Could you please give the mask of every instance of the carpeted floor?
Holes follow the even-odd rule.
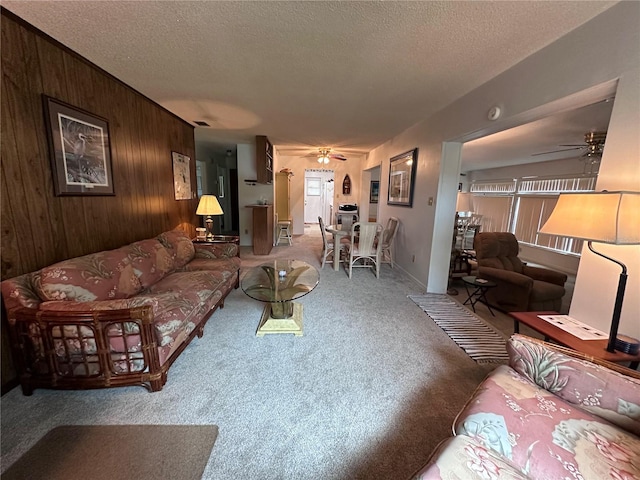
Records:
[[[254,336],[264,304],[247,297],[240,289],[232,291],[225,303],[225,308],[214,313],[205,327],[204,338],[195,338],[171,368],[164,390],[152,394],[139,387],[86,391],[36,390],[31,397],[24,397],[18,388],[1,397],[2,437],[2,470],[6,469],[51,429],[60,425],[119,425],[134,424],[219,425],[219,435],[203,475],[205,479],[341,480],[345,479],[392,480],[407,478],[424,463],[436,445],[450,435],[453,419],[492,366],[475,363],[406,296],[424,293],[423,288],[398,270],[383,264],[379,280],[367,269],[356,269],[350,281],[343,269],[335,273],[328,264],[320,272],[319,287],[299,300],[304,306],[304,336],[282,335]],[[243,270],[275,257],[302,259],[320,268],[321,237],[317,224],[301,236],[294,236],[294,246],[276,246],[269,257],[256,257],[246,248],[242,249]]]
[[[102,425],[98,426],[60,426],[51,430],[6,471],[2,475],[2,480],[158,480],[200,480],[207,464],[219,429],[214,425]]]

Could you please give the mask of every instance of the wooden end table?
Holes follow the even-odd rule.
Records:
[[[519,334],[519,324],[522,323],[528,326],[534,330],[544,335],[546,341],[551,340],[585,354],[600,359],[616,363],[630,362],[630,369],[637,369],[640,361],[640,354],[632,355],[617,351],[615,352],[610,352],[606,350],[608,340],[583,340],[538,317],[540,315],[559,315],[559,312],[549,311],[541,311],[539,312],[510,312],[509,314],[514,320],[514,332]]]

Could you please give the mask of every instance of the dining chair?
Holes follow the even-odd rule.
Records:
[[[323,243],[323,247],[321,255],[322,259],[321,264],[321,268],[323,268],[326,262],[329,257],[333,258],[335,248],[333,240],[327,240],[327,233],[325,229],[325,225],[323,220],[320,215],[318,218],[319,225],[322,235]],[[343,262],[342,255],[344,251],[344,246],[347,242],[341,242],[338,248],[339,262]]]
[[[387,222],[386,228],[384,230],[382,234],[381,259],[381,263],[389,263],[392,269],[394,265],[393,256],[393,242],[399,225],[399,221],[397,217],[390,217]]]
[[[353,268],[371,268],[374,272],[376,277],[379,278],[379,272],[382,243],[381,239],[382,231],[382,225],[374,222],[357,222],[352,225],[351,234],[351,240],[349,244],[345,245],[346,253],[344,262],[348,262],[348,275],[351,279]],[[360,262],[360,264],[355,263]]]

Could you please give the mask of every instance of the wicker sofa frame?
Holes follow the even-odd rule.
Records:
[[[26,308],[14,309],[7,313],[12,347],[23,395],[32,395],[34,388],[77,389],[88,389],[138,385],[144,387],[151,392],[160,391],[166,382],[169,368],[195,336],[202,337],[208,317],[218,308],[224,308],[224,300],[231,290],[207,313],[199,324],[161,366],[153,326],[152,307],[138,307],[120,310],[83,312],[50,312]],[[124,323],[136,325],[141,344],[140,352],[123,352],[120,361],[129,366],[136,360],[141,360],[145,363],[143,368],[122,373],[115,370],[109,347],[114,335],[108,334],[114,324],[119,324],[123,343],[127,345],[127,337],[132,335],[125,332]],[[62,357],[67,361],[62,362],[54,347],[54,329],[62,331],[69,326],[76,326],[79,341],[88,336],[81,333],[88,328],[97,347],[97,354],[90,354],[82,347],[82,353],[73,355],[68,352]],[[95,371],[90,375],[74,375],[68,371],[68,365],[84,365],[84,371]],[[45,362],[35,353],[34,339],[38,337],[44,351]]]
[[[70,389],[83,389],[106,388],[121,386],[142,386],[151,392],[160,391],[166,382],[168,371],[178,357],[196,336],[202,337],[207,320],[219,308],[224,308],[224,302],[230,291],[239,287],[239,271],[228,271],[229,276],[220,286],[221,297],[206,311],[194,311],[193,316],[198,319],[193,330],[184,333],[162,363],[154,323],[153,306],[133,306],[129,308],[109,309],[72,308],[59,311],[24,306],[7,309],[10,343],[23,394],[30,396],[35,388]],[[239,257],[238,245],[226,244],[215,247],[230,252],[232,256]],[[196,249],[207,250],[207,246],[200,246]],[[114,351],[114,345],[121,347]]]

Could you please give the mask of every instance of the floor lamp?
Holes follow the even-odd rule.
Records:
[[[608,352],[614,352],[616,347],[618,329],[627,279],[627,269],[624,264],[595,250],[591,242],[620,245],[640,245],[640,192],[621,191],[611,192],[597,192],[560,194],[556,205],[550,217],[539,232],[540,233],[569,237],[588,241],[588,247],[590,251],[620,266],[622,270],[620,274],[607,348]]]
[[[210,241],[214,239],[213,230],[213,220],[212,215],[222,215],[223,211],[215,195],[203,195],[200,199],[196,213],[197,215],[206,216],[205,223],[207,231],[205,240]]]

